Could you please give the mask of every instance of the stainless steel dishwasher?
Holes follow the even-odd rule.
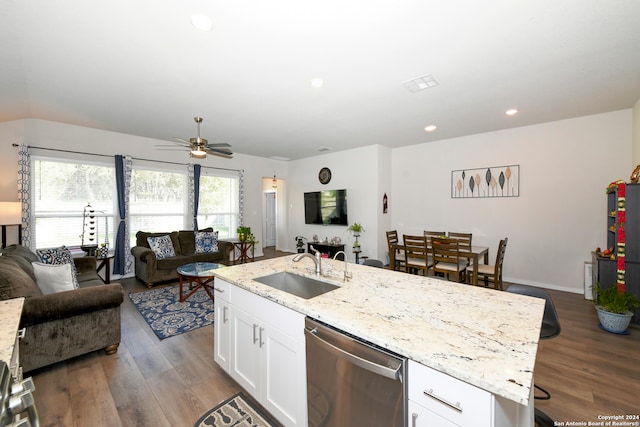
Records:
[[[305,325],[307,376],[308,426],[313,427],[376,426],[389,427],[406,425],[406,392],[405,379],[406,359],[398,355],[313,319],[306,318]]]

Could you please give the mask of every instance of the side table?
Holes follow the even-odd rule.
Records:
[[[104,284],[110,284],[111,263],[110,260],[114,258],[115,254],[111,253],[105,256],[96,257],[97,265],[96,272],[98,273],[104,268],[105,272],[105,276],[103,280]]]
[[[234,249],[234,257],[233,264],[245,263],[254,261],[254,255],[255,243],[247,241],[233,241]],[[238,255],[236,258],[236,248],[238,251]]]

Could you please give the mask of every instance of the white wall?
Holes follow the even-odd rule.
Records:
[[[505,260],[504,280],[576,292],[583,291],[583,262],[590,260],[590,251],[606,244],[606,205],[605,190],[608,184],[617,179],[627,179],[631,170],[631,109],[614,112],[416,145],[392,150],[393,200],[392,228],[397,228],[400,234],[420,232],[424,229],[467,232],[473,232],[473,244],[490,246],[490,259],[493,263],[499,239],[509,237]],[[504,165],[520,164],[520,198],[455,199],[450,198],[451,171]]]
[[[304,192],[327,190],[347,189],[348,220],[350,225],[358,221],[366,230],[359,239],[362,249],[362,254],[376,259],[379,253],[378,240],[378,214],[381,204],[381,195],[378,203],[379,184],[378,186],[380,148],[376,145],[362,148],[332,153],[290,162],[289,166],[288,195],[288,220],[289,250],[295,251],[294,236],[301,235],[310,239],[316,233],[321,241],[326,237],[331,240],[334,236],[341,237],[349,261],[354,261],[355,257],[352,252],[353,236],[347,232],[347,226],[321,225],[305,225],[304,220],[304,209],[303,196]],[[332,180],[325,186],[318,181],[318,172],[323,167],[328,167],[332,172]]]
[[[170,142],[47,121],[32,119],[0,123],[0,140],[4,142],[0,147],[0,201],[17,201],[18,149],[11,147],[11,143],[22,143],[32,146],[110,155],[119,154],[128,155],[137,158],[186,164],[190,161],[187,152],[177,151],[160,151],[156,149],[155,144],[166,144]],[[235,154],[233,159],[226,159],[210,156],[197,162],[205,166],[244,170],[245,195],[244,214],[244,223],[252,228],[252,232],[257,236],[262,236],[262,177],[271,176],[275,173],[286,180],[288,167],[286,162],[239,154]],[[185,166],[162,165],[164,167],[184,170]],[[38,151],[38,154],[61,156],[53,152]],[[256,256],[262,255],[262,246],[256,248]],[[63,156],[72,157],[71,153]]]

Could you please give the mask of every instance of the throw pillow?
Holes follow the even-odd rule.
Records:
[[[50,264],[35,262],[32,263],[36,279],[36,283],[44,295],[64,291],[76,289],[74,282],[75,275],[73,273],[70,264]]]
[[[73,274],[73,283],[76,290],[79,286],[77,280],[77,272],[73,258],[69,250],[64,245],[56,248],[41,249],[37,249],[36,253],[44,264],[57,265],[70,264]]]
[[[171,239],[169,235],[163,235],[165,236],[152,237],[148,237],[147,239],[150,247],[156,256],[157,259],[163,259],[175,256],[175,251]]]
[[[213,232],[195,232],[195,253],[199,253],[218,252],[218,231]]]

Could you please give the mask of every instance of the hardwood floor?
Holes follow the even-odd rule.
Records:
[[[99,351],[29,373],[34,379],[36,387],[35,396],[42,426],[86,427],[91,426],[192,426],[203,413],[241,389],[213,360],[213,325],[160,341],[146,324],[126,295],[122,307],[122,340],[118,352],[110,357]],[[594,306],[578,294],[550,291],[560,318],[562,329],[560,336],[540,343],[535,373],[535,382],[548,390],[552,397],[547,401],[536,400],[535,405],[556,421],[598,421],[598,415],[640,415],[640,328],[634,328],[630,336],[621,336],[599,331]],[[146,289],[142,283],[134,279],[121,280],[126,294]],[[280,255],[269,251],[266,256]]]

